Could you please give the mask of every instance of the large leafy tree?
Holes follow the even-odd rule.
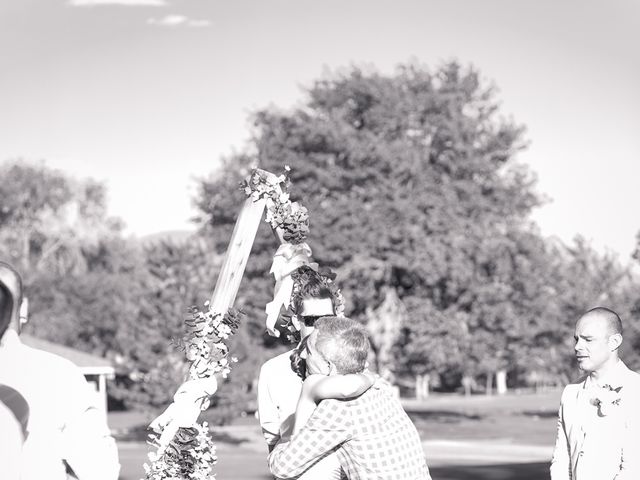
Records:
[[[538,203],[531,174],[514,160],[524,143],[522,127],[499,117],[495,90],[482,84],[478,71],[449,62],[433,73],[416,65],[401,66],[393,76],[355,69],[315,83],[308,91],[305,104],[291,111],[264,110],[255,114],[255,135],[248,152],[229,158],[217,176],[203,181],[196,203],[202,213],[203,228],[225,245],[242,192],[228,194],[253,164],[275,172],[290,164],[294,196],[310,209],[311,231],[309,242],[319,263],[336,268],[347,298],[347,313],[363,321],[382,301],[388,288],[393,288],[408,308],[407,320],[402,327],[396,369],[400,372],[442,371],[454,367],[463,370],[479,365],[467,360],[472,349],[487,369],[504,368],[511,359],[507,348],[518,319],[510,300],[518,295],[518,286],[512,283],[519,267],[513,257],[538,254],[534,249],[522,249],[517,238],[530,233],[526,216]],[[255,244],[244,288],[259,295],[244,300],[262,306],[269,281],[265,274],[276,242],[264,231]]]
[[[85,271],[87,267],[82,249],[97,245],[101,240],[120,235],[121,221],[106,215],[106,191],[105,186],[90,179],[76,180],[60,171],[39,164],[20,161],[8,161],[0,165],[0,198],[2,202],[0,209],[0,257],[16,265],[21,271],[27,284],[42,273],[63,275]]]
[[[135,296],[136,274],[140,274],[134,245],[121,237],[121,222],[107,215],[105,186],[90,179],[75,179],[64,173],[41,164],[10,160],[0,165],[0,196],[2,203],[0,214],[0,257],[16,266],[23,277],[30,302],[30,331],[42,337],[101,355],[106,355],[116,347],[115,337],[121,318],[132,317],[136,307]]]

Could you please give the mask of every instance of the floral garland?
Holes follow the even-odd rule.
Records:
[[[241,312],[231,308],[225,315],[212,311],[207,301],[203,311],[194,306],[190,308],[190,317],[185,320],[187,331],[178,344],[189,362],[189,381],[215,379],[215,374],[221,374],[225,379],[231,371],[231,362],[238,362],[235,357],[229,358],[229,350],[224,341],[237,331]],[[156,452],[150,452],[148,456],[150,464],[143,464],[147,480],[207,480],[214,476],[213,467],[217,462],[216,450],[206,421],[199,425],[196,420],[191,427],[180,427],[164,448],[160,442],[162,435],[154,433],[149,434],[149,443],[157,448]],[[266,199],[266,211],[265,220],[275,230],[281,231],[283,241],[297,246],[305,241],[309,232],[309,218],[307,209],[296,202],[291,202],[288,193],[290,168],[285,165],[285,173],[275,178],[263,174],[260,170],[254,169],[248,180],[242,182],[241,187],[253,200]],[[337,315],[341,317],[344,313],[344,300],[340,291],[333,282],[336,275],[327,268],[317,270],[321,280],[332,294]],[[311,274],[309,269],[301,268],[292,274],[294,281],[290,305],[295,305],[306,276]],[[290,341],[298,341],[291,319],[297,314],[292,306],[281,316]],[[201,412],[206,410],[211,402],[209,396],[198,397]]]
[[[229,351],[225,341],[238,330],[241,312],[231,308],[224,316],[211,310],[207,301],[204,306],[206,310],[201,310],[194,306],[189,309],[190,316],[185,321],[187,331],[178,344],[179,348],[184,351],[187,359],[191,363],[189,369],[189,380],[198,380],[212,377],[216,374],[221,374],[225,379],[231,371],[231,363],[238,361],[235,357],[229,358]],[[154,432],[149,435],[149,443],[158,450],[148,454],[150,464],[143,464],[147,480],[206,480],[211,479],[213,466],[217,463],[216,448],[210,435],[207,421],[188,428],[180,427],[165,449],[160,448],[160,436]],[[201,411],[207,410],[210,401],[208,396],[202,399]]]
[[[241,187],[247,196],[251,197],[254,201],[264,198],[267,202],[265,220],[274,230],[278,229],[282,230],[284,241],[293,244],[299,244],[305,241],[309,232],[309,218],[307,209],[296,202],[291,202],[288,191],[290,184],[289,174],[291,170],[289,166],[284,166],[286,172],[275,178],[264,176],[259,169],[253,169],[249,178],[241,183]]]
[[[305,241],[309,233],[309,218],[307,208],[296,202],[291,202],[289,193],[291,168],[285,165],[283,174],[276,177],[264,175],[261,170],[253,169],[249,178],[241,183],[241,187],[247,196],[256,201],[263,198],[267,200],[266,207],[265,221],[275,230],[282,230],[282,237],[285,242],[296,245]],[[307,281],[307,277],[312,274],[309,270],[301,269],[291,275],[294,281],[289,308],[280,314],[279,321],[287,332],[287,338],[292,344],[300,341],[299,331],[293,326],[292,320],[297,314],[292,306],[297,303],[297,298],[300,294],[300,289]],[[344,316],[345,302],[340,290],[333,282],[337,276],[327,266],[312,272],[319,274],[322,283],[331,292],[337,316]]]

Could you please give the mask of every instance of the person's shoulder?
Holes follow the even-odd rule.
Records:
[[[631,369],[624,364],[625,378],[626,376],[624,383],[634,387],[640,391],[640,374],[636,371]]]
[[[23,355],[29,359],[29,364],[34,364],[43,371],[54,372],[57,374],[76,374],[80,372],[79,367],[71,361],[59,355],[22,344],[22,349]]]
[[[293,351],[294,350],[288,350],[266,361],[261,367],[261,374],[268,372],[281,371],[286,369],[291,371],[291,366],[290,357]]]
[[[365,405],[389,401],[398,401],[397,397],[393,389],[389,383],[383,380],[381,381],[377,380],[374,385],[358,397],[338,401],[346,407],[361,407]]]
[[[630,378],[639,379],[640,379],[640,373],[636,371],[637,370],[631,368],[625,363],[621,361],[621,363],[622,367],[627,374]]]
[[[565,386],[562,393],[562,399],[568,396],[576,393],[579,389],[583,388],[587,375],[583,375],[580,377],[572,381]]]

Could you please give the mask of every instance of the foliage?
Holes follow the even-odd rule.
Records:
[[[176,388],[184,379],[187,369],[185,355],[176,348],[184,334],[184,320],[188,317],[189,307],[208,297],[213,280],[211,271],[216,269],[217,260],[208,254],[206,241],[191,238],[184,241],[160,241],[145,245],[143,249],[143,274],[138,278],[140,294],[136,301],[139,306],[137,316],[121,321],[118,336],[118,362],[121,370],[127,376],[121,377],[112,392],[128,406],[138,408],[145,407],[160,408],[170,402]]]
[[[41,274],[62,275],[86,271],[86,264],[82,250],[119,233],[121,226],[119,220],[106,216],[106,191],[103,185],[89,179],[81,181],[72,179],[63,173],[38,164],[15,161],[3,163],[0,167],[0,196],[2,203],[0,210],[0,256],[20,269],[27,285]]]
[[[282,233],[283,240],[288,243],[297,244],[304,242],[309,231],[309,220],[307,209],[296,202],[290,202],[288,188],[289,183],[288,175],[290,168],[285,165],[285,173],[272,179],[258,170],[253,170],[249,178],[240,183],[246,195],[254,201],[265,198],[266,206],[265,221],[270,224],[273,230],[279,229]]]
[[[529,172],[514,163],[514,155],[524,144],[521,127],[498,120],[493,90],[482,86],[477,72],[451,63],[432,73],[412,65],[400,67],[396,75],[368,74],[356,69],[329,80],[318,81],[309,91],[306,106],[287,113],[266,110],[256,113],[255,155],[243,154],[227,163],[217,182],[202,181],[201,192],[216,192],[245,172],[241,168],[255,163],[271,171],[290,164],[294,192],[313,214],[311,243],[317,262],[339,270],[347,300],[347,313],[366,322],[366,309],[381,303],[385,287],[393,287],[410,311],[403,335],[416,345],[415,355],[401,349],[397,371],[436,370],[448,369],[453,358],[461,358],[469,346],[484,345],[477,356],[488,362],[486,350],[497,348],[492,329],[508,329],[508,321],[496,310],[491,324],[479,324],[478,318],[489,318],[475,308],[485,301],[502,304],[508,300],[497,271],[495,254],[508,255],[503,239],[508,231],[522,228],[529,210],[538,203]],[[202,195],[197,202],[210,229],[227,223],[219,198],[206,205]],[[268,253],[257,246],[257,253],[265,263]],[[480,338],[484,339],[471,343],[468,337]],[[412,349],[408,340],[402,343],[406,348]]]
[[[346,314],[370,325],[373,333],[384,323],[384,340],[385,364],[397,377],[443,373],[455,384],[462,375],[479,377],[505,367],[520,385],[535,376],[549,381],[574,377],[572,330],[580,313],[597,304],[615,308],[625,321],[624,357],[632,367],[640,368],[640,305],[637,276],[612,255],[598,253],[579,237],[571,246],[543,238],[527,218],[539,202],[533,175],[517,161],[517,153],[526,146],[523,127],[501,117],[495,89],[484,84],[478,71],[450,62],[433,71],[417,65],[402,65],[391,76],[354,68],[313,83],[299,107],[285,112],[272,108],[254,113],[255,133],[245,152],[231,156],[208,178],[201,179],[193,201],[198,213],[199,233],[183,241],[164,240],[151,243],[123,237],[120,221],[106,215],[106,187],[89,179],[76,179],[41,164],[13,161],[0,164],[0,259],[14,263],[24,276],[31,307],[30,329],[33,334],[112,359],[120,373],[109,393],[127,407],[156,409],[167,404],[189,367],[174,344],[179,343],[189,306],[209,297],[245,195],[239,185],[256,166],[276,173],[289,164],[290,191],[286,201],[307,207],[312,220],[290,238],[306,235],[318,264],[338,271],[336,282],[346,297]],[[273,279],[268,272],[279,241],[262,222],[235,303],[247,314],[228,347],[240,362],[216,395],[206,416],[219,424],[252,406],[255,379],[261,362],[286,347],[264,332],[264,308],[273,296]],[[376,317],[390,294],[396,299],[397,326]],[[280,224],[291,215],[285,210],[271,219]]]
[[[392,288],[407,309],[395,344],[395,373],[400,376],[447,372],[449,376],[483,376],[505,368],[521,383],[531,375],[551,380],[571,376],[572,328],[579,311],[605,300],[625,311],[628,285],[634,284],[624,270],[590,249],[582,261],[573,255],[572,249],[543,238],[529,220],[529,213],[540,203],[533,174],[517,161],[517,153],[526,146],[523,127],[501,118],[494,88],[484,85],[478,71],[450,62],[433,72],[416,65],[403,65],[391,76],[354,68],[315,83],[307,92],[303,105],[291,111],[263,110],[254,115],[255,135],[248,150],[227,160],[215,178],[203,179],[195,202],[201,213],[202,232],[226,245],[233,219],[228,213],[241,201],[226,194],[254,165],[273,172],[290,165],[291,197],[308,207],[313,219],[309,243],[319,264],[334,268],[346,298],[347,314],[367,323]],[[264,273],[274,248],[266,232],[258,233],[243,286],[262,295],[271,287]],[[257,311],[264,300],[246,298]]]
[[[146,478],[150,480],[167,480],[171,479],[198,480],[207,480],[211,478],[213,466],[217,463],[216,450],[211,438],[207,423],[189,428],[180,428],[171,448],[162,453],[152,452],[148,453],[149,464],[144,464]]]
[[[218,389],[215,374],[220,374],[226,379],[231,370],[231,362],[238,360],[229,356],[229,349],[225,342],[236,332],[240,323],[240,312],[232,308],[223,314],[212,310],[206,301],[204,311],[193,305],[190,309],[190,316],[185,320],[186,332],[182,338],[179,346],[190,363],[189,367],[188,380],[183,386],[190,385],[194,388],[192,395],[198,395],[191,407],[197,413],[208,408],[210,401],[209,396]],[[167,424],[161,435],[154,433],[149,435],[151,442],[158,447],[156,452],[149,454],[150,465],[144,464],[147,480],[157,480],[178,478],[185,479],[202,480],[210,478],[211,471],[217,460],[213,443],[206,422],[198,423],[195,415],[193,425],[180,425],[165,445],[161,438],[166,434]],[[172,404],[168,410],[177,407]],[[198,382],[204,382],[204,387]]]

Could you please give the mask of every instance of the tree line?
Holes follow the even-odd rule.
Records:
[[[529,214],[542,203],[533,174],[516,156],[527,145],[525,128],[501,116],[495,88],[482,82],[479,71],[450,62],[432,71],[420,65],[402,65],[391,75],[354,68],[317,81],[305,91],[304,102],[292,110],[264,109],[253,114],[254,137],[240,152],[223,159],[218,170],[199,180],[195,198],[197,232],[187,237],[146,240],[124,236],[120,220],[107,216],[105,186],[92,180],[79,180],[40,164],[9,160],[0,167],[0,257],[15,264],[23,272],[31,307],[30,330],[36,335],[112,359],[120,373],[110,389],[113,403],[128,408],[155,408],[166,405],[185,372],[184,356],[170,341],[180,337],[189,305],[201,305],[210,295],[237,215],[245,197],[238,185],[254,165],[278,173],[287,165],[291,167],[292,197],[308,208],[311,222],[310,244],[317,262],[334,270],[345,297],[347,315],[368,325],[377,369],[399,384],[450,390],[490,390],[496,375],[500,383],[518,386],[563,382],[577,373],[572,360],[573,324],[580,313],[595,305],[611,306],[625,319],[625,357],[633,367],[640,366],[638,281],[629,264],[622,264],[613,254],[600,254],[579,236],[570,246],[542,236]],[[222,421],[253,399],[253,385],[260,363],[286,346],[265,334],[263,309],[274,289],[268,270],[278,244],[265,223],[258,232],[236,303],[245,313],[243,324],[230,345],[239,362],[213,403]]]

